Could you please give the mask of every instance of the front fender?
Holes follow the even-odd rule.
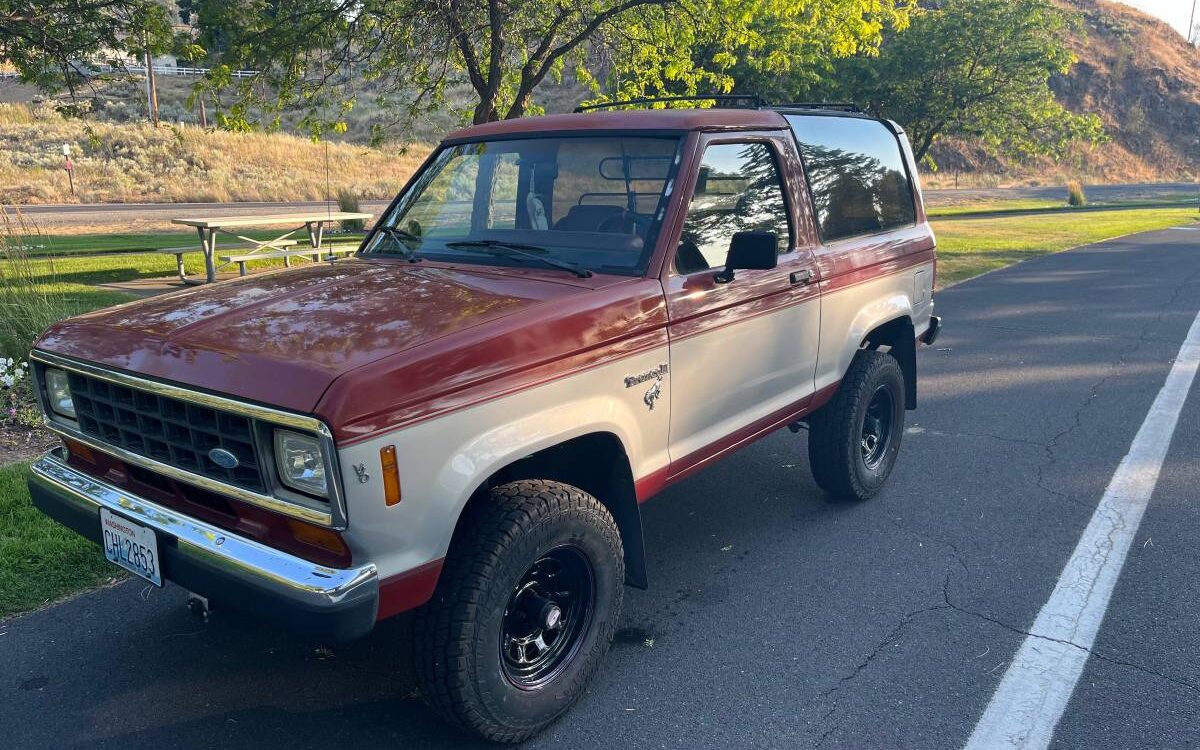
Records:
[[[349,524],[345,537],[356,555],[375,562],[384,578],[445,557],[461,511],[476,489],[491,475],[524,457],[582,435],[597,432],[610,432],[621,441],[635,479],[667,466],[668,398],[651,410],[643,400],[645,387],[625,387],[625,376],[658,368],[668,357],[665,345],[403,428],[341,449],[339,456],[346,489]],[[380,471],[379,450],[388,445],[396,446],[402,501],[392,506],[385,505],[381,482],[373,477]],[[661,386],[669,397],[669,374],[665,374]],[[358,483],[359,465],[371,479]]]

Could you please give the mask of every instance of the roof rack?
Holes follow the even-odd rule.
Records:
[[[772,109],[826,109],[857,113],[863,112],[857,105],[851,102],[790,102],[770,105]]]
[[[705,95],[671,96],[640,98],[577,106],[574,110],[575,114],[595,110],[626,106],[676,102],[693,102],[714,101],[721,105],[745,108],[757,108],[766,106],[766,102],[757,95],[753,94],[709,94]],[[733,104],[737,102],[745,102],[741,105]]]

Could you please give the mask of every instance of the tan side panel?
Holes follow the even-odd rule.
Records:
[[[926,263],[907,268],[896,273],[863,282],[824,294],[822,300],[821,342],[816,377],[816,388],[820,389],[840,380],[868,332],[879,325],[899,317],[911,316],[918,337],[928,328],[933,308],[931,285],[933,273],[933,263]]]
[[[701,334],[673,340],[671,345],[673,388],[670,452],[674,459],[683,458],[762,418],[812,394],[821,316],[820,300],[815,298],[742,320]]]

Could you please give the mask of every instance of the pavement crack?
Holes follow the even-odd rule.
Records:
[[[1035,484],[1040,489],[1053,497],[1075,503],[1082,507],[1095,508],[1072,495],[1050,487],[1047,481],[1048,474],[1058,463],[1057,451],[1062,440],[1083,427],[1083,415],[1096,400],[1102,388],[1119,373],[1133,355],[1146,344],[1165,341],[1149,335],[1151,330],[1160,325],[1168,312],[1177,310],[1177,304],[1183,292],[1200,278],[1200,269],[1174,286],[1170,296],[1152,319],[1143,324],[1140,333],[1130,346],[1121,352],[1116,361],[1110,365],[1106,374],[1091,385],[1087,396],[1073,412],[1069,426],[1055,434],[1043,445],[1045,452],[1045,461],[1037,466]]]
[[[959,606],[950,600],[947,586],[943,591],[945,605],[939,609],[950,609],[968,616],[988,622],[1019,635],[1069,646],[1078,649],[1099,660],[1119,666],[1135,670],[1152,677],[1158,678],[1200,695],[1200,687],[1189,682],[1163,673],[1133,662],[1121,660],[1069,640],[1055,638],[1036,633],[1020,628],[988,615]]]
[[[841,718],[835,718],[839,705],[837,698],[841,691],[870,666],[875,659],[881,655],[888,644],[893,643],[903,630],[916,618],[929,612],[947,609],[946,604],[940,603],[910,611],[904,614],[896,625],[874,647],[869,654],[846,675],[840,678],[837,683],[822,694],[822,702],[833,701],[821,719],[822,723],[828,725],[813,745],[814,749],[822,747],[841,726]],[[946,578],[947,582],[951,574],[947,573]],[[946,585],[944,581],[943,592]]]
[[[886,518],[887,522],[899,530],[938,545],[948,548],[951,552],[955,562],[961,567],[964,573],[969,573],[970,569],[957,545],[950,541],[910,527],[895,518]],[[942,588],[949,584],[949,576],[948,574]]]

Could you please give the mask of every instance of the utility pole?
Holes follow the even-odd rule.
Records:
[[[1197,0],[1193,0],[1192,8],[1187,31],[1187,40],[1193,44],[1200,41],[1200,37],[1197,37],[1196,30],[1196,22]]]

